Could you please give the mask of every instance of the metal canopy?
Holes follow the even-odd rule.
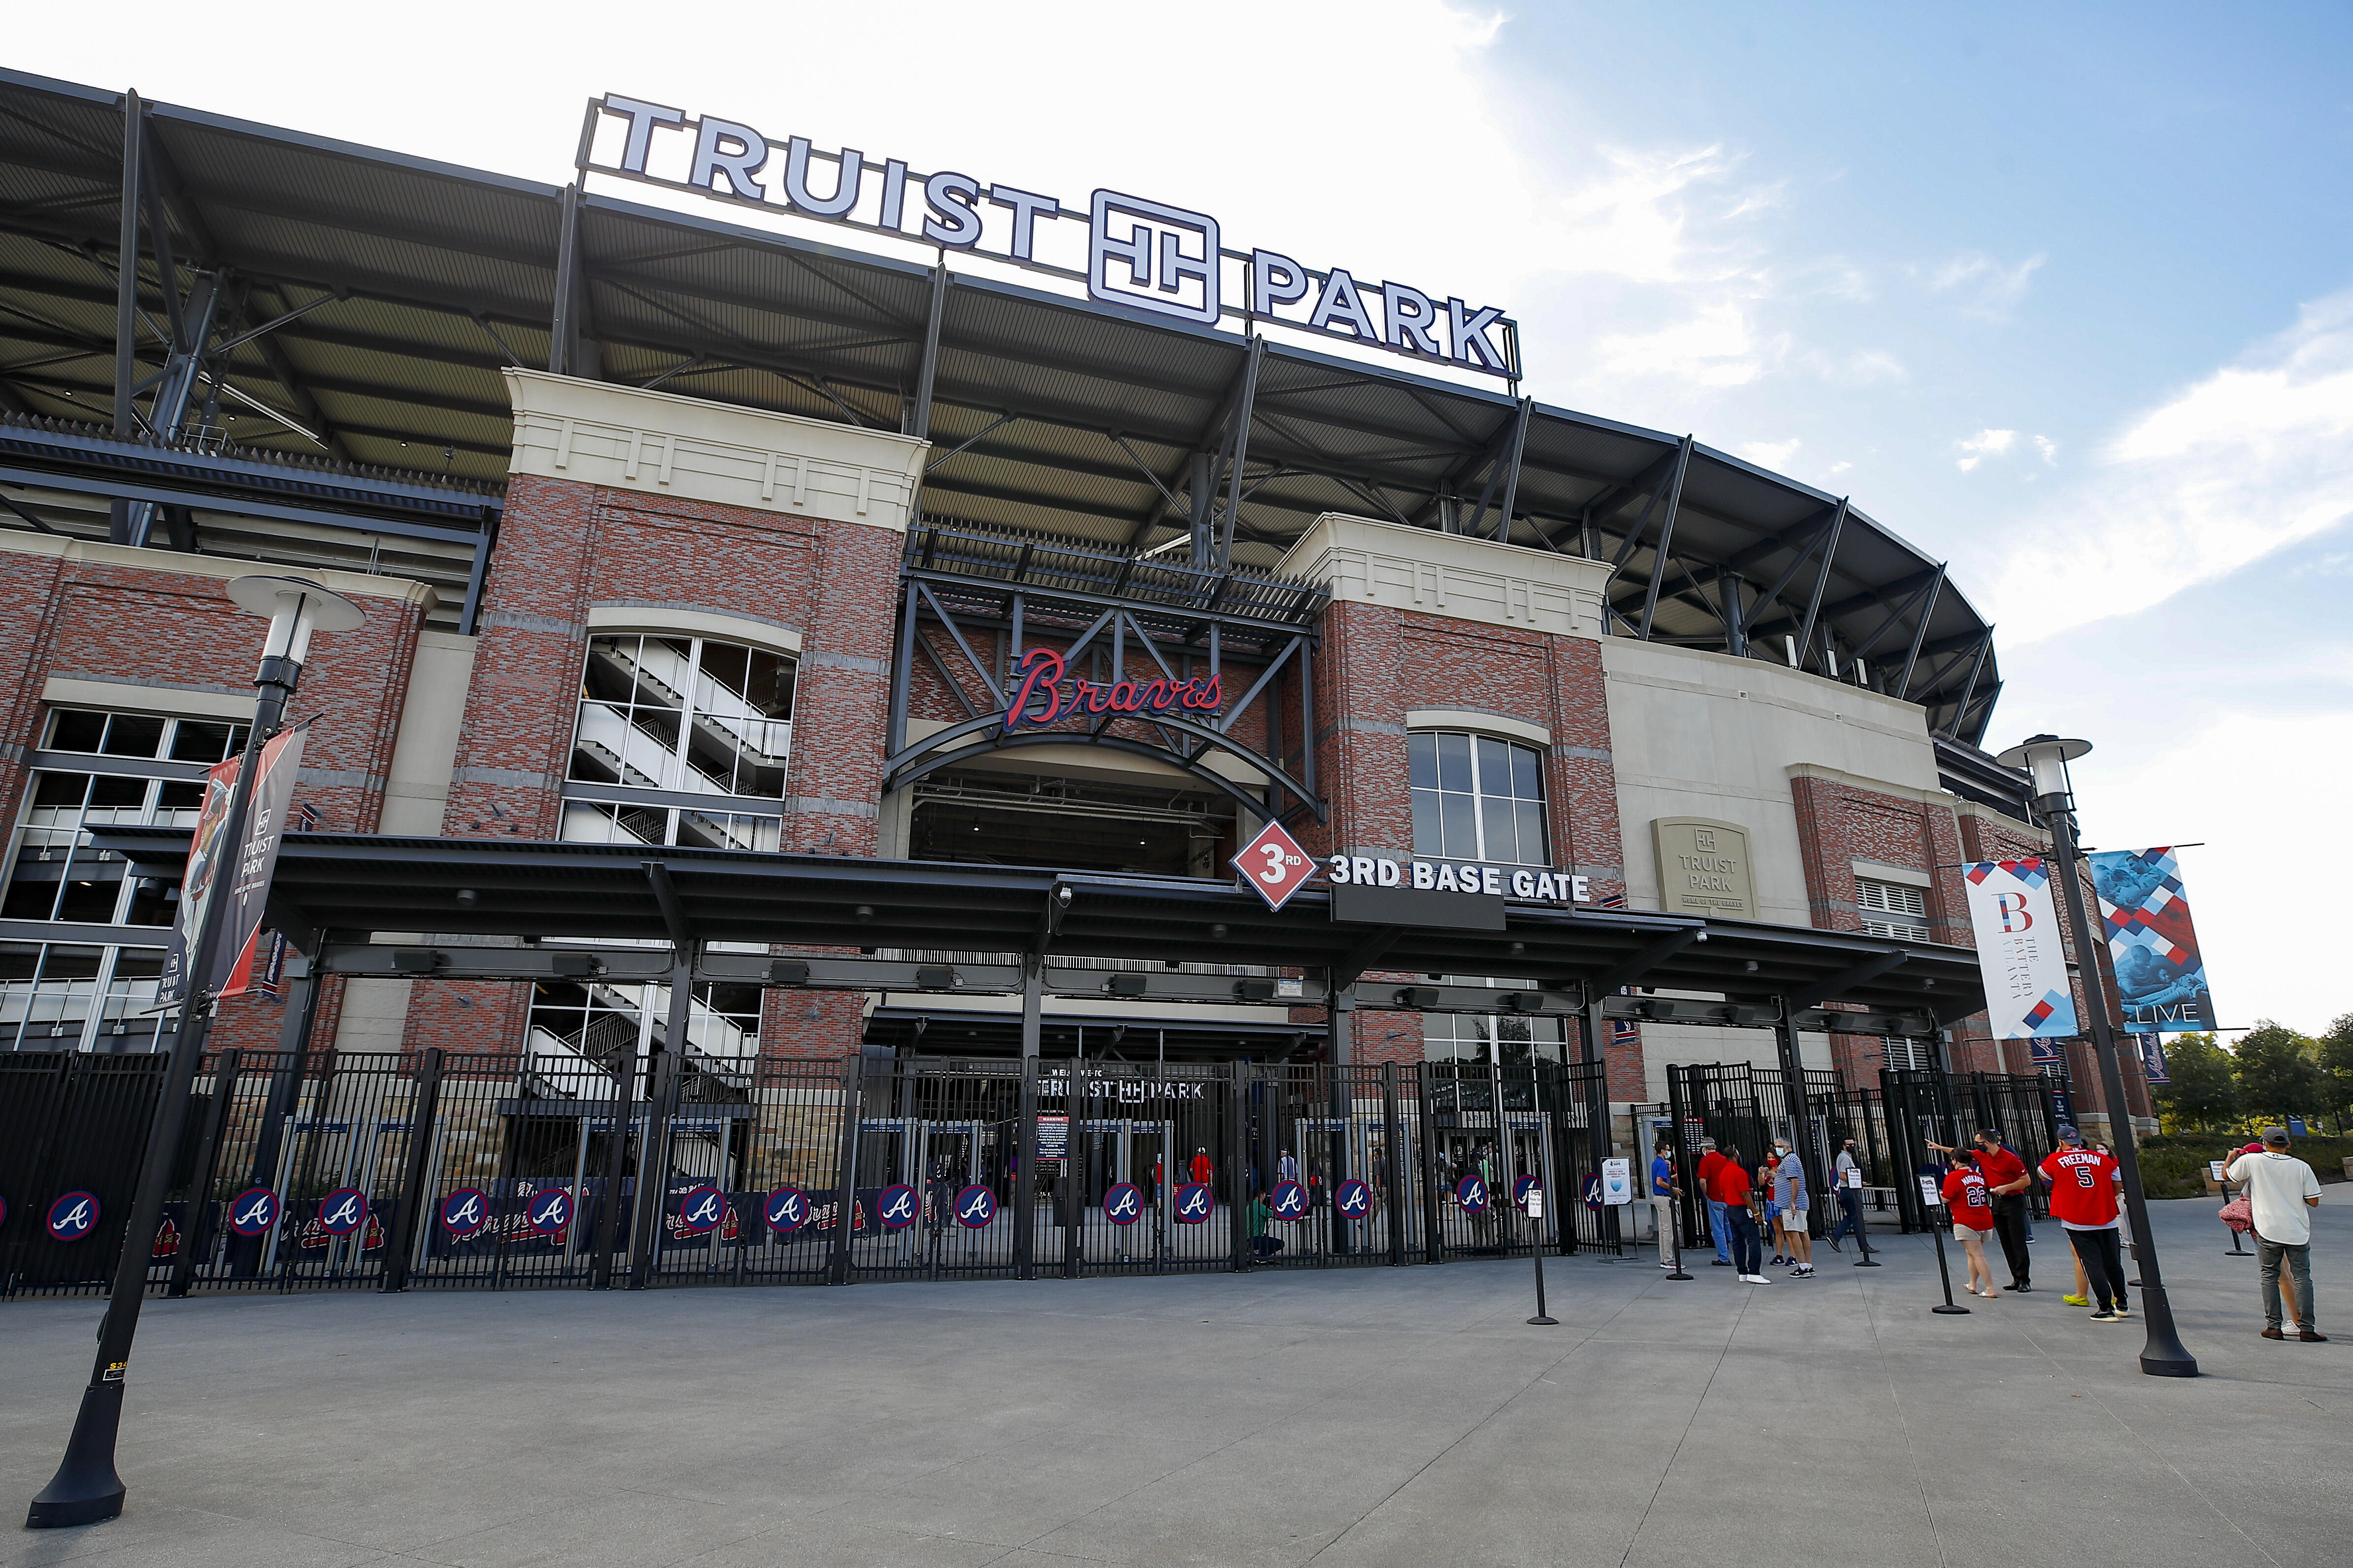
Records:
[[[454,937],[761,942],[826,949],[999,952],[1214,963],[1277,964],[1354,976],[1368,968],[1410,973],[1514,975],[1608,993],[1628,984],[1761,1000],[1785,995],[1803,1008],[1832,1002],[1956,1019],[1984,1005],[1974,952],[1806,928],[1624,911],[1510,907],[1504,932],[1372,928],[1332,921],[1327,892],[1304,890],[1274,912],[1252,894],[1216,881],[833,857],[484,840],[288,834],[274,879],[271,921],[304,945],[394,930]],[[166,827],[93,828],[93,843],[168,875],[185,866],[188,831]]]
[[[1922,702],[1932,730],[1976,743],[2001,685],[1988,626],[1935,560],[1846,502],[1684,438],[1268,339],[1257,353],[1240,338],[985,277],[934,269],[798,238],[166,105],[145,106],[142,175],[173,259],[142,245],[134,385],[164,375],[188,278],[215,279],[214,348],[239,444],[492,481],[503,478],[512,426],[500,370],[515,363],[726,402],[926,435],[935,445],[925,509],[964,521],[1147,551],[1209,523],[1235,562],[1264,568],[1322,511],[1340,511],[1611,560],[1613,626],[1625,634],[1780,660]],[[113,92],[0,70],[0,410],[91,421],[113,418],[127,105]],[[1191,494],[1202,476],[1218,489],[1213,508]]]

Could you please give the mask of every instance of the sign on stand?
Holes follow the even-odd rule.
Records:
[[[1630,1158],[1609,1158],[1601,1162],[1602,1202],[1609,1206],[1630,1204],[1633,1195],[1631,1184]]]

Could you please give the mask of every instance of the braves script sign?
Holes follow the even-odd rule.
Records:
[[[1041,728],[1075,715],[1147,714],[1156,716],[1214,715],[1222,706],[1221,679],[1219,673],[1177,682],[1164,677],[1140,681],[1124,679],[1105,684],[1078,678],[1065,685],[1066,662],[1061,654],[1043,647],[1028,649],[1014,672],[1020,678],[1007,709],[1005,722],[1008,731],[1025,726]]]
[[[1996,1038],[2064,1037],[2079,1032],[2051,889],[2049,862],[2038,858],[1973,863],[1965,868],[1965,879],[1989,1021]]]

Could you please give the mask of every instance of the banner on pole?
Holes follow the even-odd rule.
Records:
[[[220,881],[223,846],[219,841],[230,808],[242,756],[232,756],[208,769],[202,806],[193,832],[175,922],[170,934],[153,1011],[185,1006],[194,989],[188,972],[208,906]]]
[[[231,901],[216,974],[218,995],[224,998],[245,994],[252,981],[259,936],[279,849],[285,832],[307,730],[300,725],[272,737],[263,747],[247,817],[247,827],[227,895]]]
[[[2145,1082],[2153,1087],[2169,1085],[2169,1072],[2159,1034],[2143,1034],[2136,1037],[2140,1047]]]
[[[2104,851],[2087,855],[2124,1012],[2123,1029],[2139,1035],[2214,1030],[2216,1016],[2176,857],[2168,846],[2139,851]]]
[[[1990,1025],[1996,1038],[2063,1037],[2077,1035],[2079,1027],[2051,890],[2049,862],[2038,858],[1972,863],[1965,868],[1965,880]]]

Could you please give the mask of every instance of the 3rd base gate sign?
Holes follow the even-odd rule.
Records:
[[[1504,900],[1577,905],[1591,901],[1588,878],[1537,867],[1503,867],[1419,858],[1335,855],[1320,866],[1278,822],[1270,821],[1231,860],[1245,880],[1276,911],[1322,869],[1335,889],[1348,889],[1352,897],[1335,900],[1335,920],[1395,920],[1397,923],[1503,929],[1501,904]],[[1449,904],[1448,895],[1468,895],[1465,909],[1493,900],[1467,919]]]

